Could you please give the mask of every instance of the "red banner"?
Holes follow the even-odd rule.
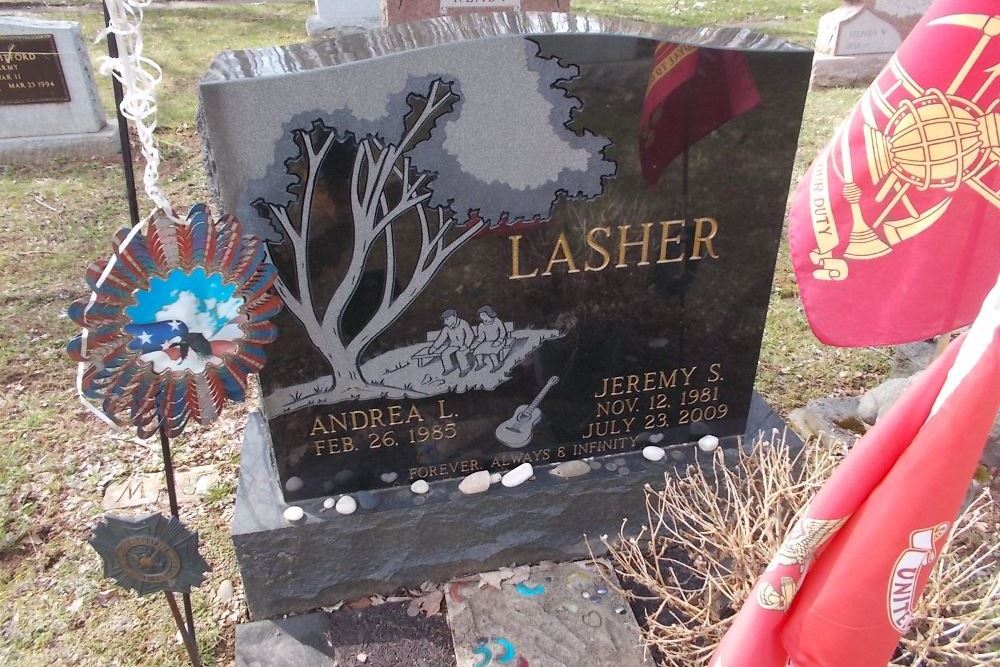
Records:
[[[1000,269],[1000,23],[997,0],[938,0],[915,28],[811,167],[796,190],[790,212],[789,235],[792,257],[807,317],[816,337],[828,344],[846,346],[894,344],[924,339],[969,324]]]
[[[914,381],[894,407],[859,441],[795,523],[751,593],[712,659],[712,667],[884,667],[911,621],[911,615],[962,502],[1000,406],[1000,282],[994,274],[995,285],[968,335],[958,339]]]
[[[640,154],[643,176],[649,186],[655,185],[668,165],[695,143],[734,118],[759,105],[760,97],[743,53],[703,49],[681,44],[661,43],[655,52],[640,123]]]

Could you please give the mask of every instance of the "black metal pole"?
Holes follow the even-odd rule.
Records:
[[[188,631],[182,618],[173,594],[168,591],[163,591],[176,624],[180,632],[193,667],[201,667],[201,662],[200,657],[194,637]]]
[[[164,421],[161,415],[158,429],[164,466],[167,491],[171,514],[179,519],[179,506],[176,493],[174,471],[170,446],[170,441],[164,426]],[[182,598],[188,631],[192,640],[196,642],[196,638],[193,611],[190,593],[183,593]]]
[[[132,227],[137,226],[140,222],[133,161],[127,121],[121,111],[121,106],[124,95],[121,83],[117,78],[112,77],[124,175],[126,183],[126,191]],[[174,473],[169,439],[163,425],[163,421],[161,416],[159,431],[169,503],[172,516],[179,518],[179,507],[176,494]],[[193,612],[190,594],[186,593],[182,595],[184,609],[186,632],[182,630],[188,652],[194,667],[201,667],[196,638]],[[119,54],[116,35],[109,31],[107,35],[108,54],[112,58],[118,58]],[[182,623],[176,601],[171,593],[165,593],[179,627]],[[110,28],[110,14],[106,3],[102,2],[105,26]]]
[[[135,183],[134,168],[127,122],[121,111],[121,106],[123,98],[123,90],[120,82],[117,78],[112,77],[120,144],[121,148],[123,168],[126,184],[126,193],[128,201],[131,223],[133,227],[139,224],[140,218]],[[110,31],[107,35],[108,54],[112,58],[118,58],[119,54],[116,36]],[[105,26],[110,28],[110,15],[106,4],[102,2]]]

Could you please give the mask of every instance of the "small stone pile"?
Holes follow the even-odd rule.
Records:
[[[887,412],[903,393],[916,375],[930,364],[936,356],[938,347],[933,342],[917,342],[896,347],[889,376],[884,382],[860,396],[824,398],[812,401],[805,406],[792,411],[788,416],[788,420],[793,429],[803,438],[815,438],[828,445],[839,444],[853,445],[854,441],[869,430],[883,414]],[[991,485],[995,491],[1000,491],[1000,419],[999,417],[989,437],[982,461],[982,467],[976,477],[978,483]]]

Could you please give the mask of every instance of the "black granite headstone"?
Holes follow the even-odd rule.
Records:
[[[287,307],[277,322],[280,332],[261,380],[274,455],[287,500],[509,469],[524,461],[538,465],[744,432],[747,418],[811,60],[809,51],[741,30],[675,30],[562,15],[502,14],[432,21],[328,42],[222,54],[202,84],[202,121],[212,174],[224,207],[269,241]]]

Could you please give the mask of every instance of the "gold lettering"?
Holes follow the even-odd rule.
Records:
[[[567,240],[564,232],[561,232],[554,247],[547,266],[541,276],[548,276],[552,274],[552,269],[555,264],[564,263],[568,265],[567,273],[574,273],[579,272],[572,255],[572,251]],[[562,257],[559,257],[561,251]]]
[[[410,410],[405,423],[409,423],[415,421],[422,422],[423,418],[420,413],[416,406],[411,404]]]
[[[611,234],[611,227],[596,227],[589,230],[586,237],[587,246],[598,253],[603,259],[602,263],[597,266],[591,265],[589,257],[585,263],[585,271],[600,271],[608,267],[611,261],[611,255],[609,251],[598,243],[596,238],[598,233],[603,233],[606,237],[610,238]]]
[[[668,257],[668,244],[675,244],[682,248],[682,232],[684,224],[684,220],[671,220],[669,221],[661,221],[661,238],[659,258],[656,264],[677,262],[683,260],[684,255],[683,250],[677,257]],[[672,235],[670,227],[675,225],[679,227],[676,235]]]
[[[714,248],[713,240],[718,231],[718,222],[713,218],[696,218],[695,234],[693,250],[691,257],[692,260],[698,260],[702,258],[701,253],[701,244],[704,243],[709,256],[713,258],[718,258],[719,256]],[[703,227],[706,223],[710,228],[710,232],[705,236]]]
[[[537,268],[529,274],[522,274],[520,271],[520,247],[521,235],[513,235],[510,237],[512,256],[512,267],[510,279],[518,279],[535,277],[538,273]]]
[[[643,266],[649,264],[648,258],[650,231],[653,223],[643,223],[641,226],[643,230],[641,241],[628,241],[628,231],[632,225],[621,225],[618,227],[620,236],[619,239],[619,247],[618,262],[615,266],[616,269],[627,267],[626,256],[628,248],[637,246],[641,248],[640,260],[636,266]]]
[[[320,417],[316,417],[314,421],[314,425],[312,431],[310,432],[310,436],[314,436],[319,432],[326,434],[329,432],[325,426],[324,426]]]

